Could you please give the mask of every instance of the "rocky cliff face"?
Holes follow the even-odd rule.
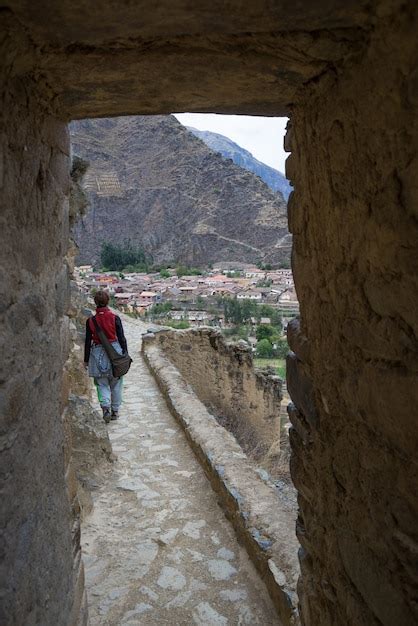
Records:
[[[189,131],[202,140],[208,147],[216,152],[220,153],[223,157],[231,159],[237,165],[257,175],[275,192],[280,192],[287,201],[292,189],[291,185],[283,174],[279,171],[259,161],[249,152],[228,138],[220,134],[208,131],[199,130],[192,127],[187,127]]]
[[[222,260],[254,262],[259,260],[276,262],[289,257],[291,240],[287,229],[286,206],[282,196],[273,192],[258,178],[211,150],[184,127],[172,116],[139,116],[79,121],[71,124],[72,152],[89,161],[90,167],[84,180],[84,187],[89,198],[90,208],[75,229],[75,238],[80,249],[79,262],[95,262],[99,259],[102,242],[120,243],[127,239],[141,246],[158,262],[173,260],[193,265],[201,265]]]

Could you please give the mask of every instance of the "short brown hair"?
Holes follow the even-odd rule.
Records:
[[[108,303],[110,298],[108,293],[104,290],[100,290],[95,293],[94,297],[94,301],[97,307],[103,307],[107,306]]]

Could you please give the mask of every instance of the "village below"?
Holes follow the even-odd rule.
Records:
[[[273,367],[281,377],[285,378],[285,359],[288,349],[285,334],[288,321],[298,315],[299,309],[291,269],[274,269],[242,263],[224,262],[205,270],[193,269],[182,266],[147,272],[121,271],[97,271],[90,265],[77,266],[75,270],[75,279],[82,292],[92,296],[98,289],[106,289],[111,297],[112,306],[127,314],[152,323],[179,329],[208,326],[220,329],[223,335],[232,341],[246,342],[251,348],[257,365],[261,367]]]

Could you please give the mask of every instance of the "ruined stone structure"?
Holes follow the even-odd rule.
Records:
[[[280,441],[280,410],[282,382],[279,377],[254,371],[251,352],[246,344],[228,344],[220,332],[209,328],[182,331],[165,331],[157,333],[155,339],[167,357],[176,367],[191,386],[200,400],[227,429],[234,434],[241,446],[250,457],[258,461],[266,457],[271,447],[277,448]]]
[[[290,115],[288,175],[296,188],[289,201],[289,224],[294,237],[293,271],[301,310],[300,329],[292,328],[288,384],[295,405],[289,412],[294,423],[292,472],[300,495],[301,582],[299,586],[302,623],[313,626],[410,626],[418,620],[413,598],[416,587],[417,516],[416,467],[417,432],[414,417],[418,398],[417,225],[418,132],[417,5],[397,0],[296,2],[218,3],[195,2],[192,10],[184,2],[137,5],[122,0],[97,7],[87,1],[51,3],[17,0],[2,7],[1,71],[3,116],[1,121],[2,265],[1,336],[4,356],[1,375],[2,407],[2,622],[10,624],[38,623],[48,625],[85,623],[75,492],[68,479],[68,450],[61,421],[68,390],[62,373],[67,354],[68,281],[65,260],[68,238],[69,143],[66,125],[69,119],[98,116],[195,111]]]

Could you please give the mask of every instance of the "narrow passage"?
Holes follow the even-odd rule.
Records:
[[[182,431],[170,413],[161,394],[139,353],[142,333],[147,329],[143,323],[123,316],[126,335],[134,363],[125,381],[123,409],[119,420],[108,425],[114,452],[118,457],[109,475],[93,495],[94,511],[81,528],[91,626],[155,626],[159,625],[182,626],[196,625],[201,626],[271,625],[280,624],[266,590],[244,549],[239,546],[232,528],[217,503],[216,496],[188,444]]]

